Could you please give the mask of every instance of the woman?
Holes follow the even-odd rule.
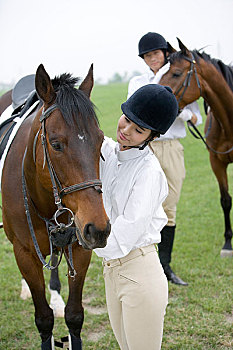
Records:
[[[179,140],[186,136],[185,121],[191,120],[196,125],[201,123],[202,119],[197,102],[193,102],[183,109],[169,129],[159,140],[154,140],[149,144],[158,159],[163,170],[167,178],[169,188],[169,192],[168,196],[163,204],[164,209],[168,218],[168,222],[161,232],[161,242],[158,246],[159,250],[159,257],[165,273],[168,280],[178,285],[186,286],[189,285],[174,273],[170,266],[172,252],[176,226],[176,208],[179,200],[185,173],[184,154],[183,147]],[[128,98],[139,88],[147,84],[152,84],[159,83],[162,76],[169,68],[169,62],[167,65],[168,44],[162,35],[153,32],[149,32],[140,39],[138,47],[139,51],[139,55],[145,62],[149,69],[147,73],[140,76],[133,77],[129,82],[128,93]]]
[[[155,244],[161,241],[160,231],[167,222],[167,218],[162,206],[162,203],[167,196],[168,190],[166,179],[158,161],[148,146],[149,141],[166,132],[176,117],[178,110],[177,102],[170,88],[152,84],[143,87],[138,90],[121,106],[123,113],[119,120],[117,128],[117,143],[110,139],[106,138],[102,147],[102,153],[105,161],[101,161],[100,172],[103,185],[103,198],[106,211],[111,223],[111,231],[106,247],[95,249],[95,253],[103,259],[106,296],[107,305],[111,326],[121,350],[135,350],[139,349],[158,350],[161,346],[164,316],[168,298],[168,287],[166,278],[159,260]]]

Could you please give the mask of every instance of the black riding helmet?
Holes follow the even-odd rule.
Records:
[[[148,84],[138,89],[126,102],[121,105],[121,108],[124,114],[132,121],[141,127],[152,130],[152,133],[157,135],[161,134],[165,134],[170,127],[174,121],[178,113],[178,104],[176,99],[170,87],[166,86],[162,86],[157,84]]]
[[[155,50],[161,49],[164,53],[164,54],[166,58],[167,43],[163,36],[157,33],[153,32],[149,32],[143,36],[140,40],[138,46],[139,51],[139,55],[142,59],[144,56],[144,54],[149,52]]]

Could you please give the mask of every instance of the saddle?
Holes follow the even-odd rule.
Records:
[[[40,100],[36,92],[36,90],[33,90],[23,104],[18,106],[13,112],[10,118],[9,118],[3,122],[0,126],[0,159],[1,159],[11,134],[17,122],[15,118],[22,118],[29,109],[30,108],[36,103],[34,102],[40,101]],[[31,112],[39,105],[37,104],[32,110]]]
[[[12,91],[12,106],[14,110],[18,107],[24,104],[30,93],[34,90],[35,90],[35,74],[33,74],[25,76],[18,81],[14,87]]]

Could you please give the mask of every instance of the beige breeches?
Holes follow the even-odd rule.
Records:
[[[154,244],[146,247],[137,249],[132,251],[124,258],[111,260],[104,263],[104,275],[107,305],[110,321],[112,328],[121,350],[159,350],[161,347],[165,311],[168,301],[168,284],[158,257],[157,251]]]
[[[153,141],[149,144],[151,148],[158,159],[167,179],[169,188],[169,193],[167,198],[163,203],[163,207],[165,211],[168,218],[168,226],[174,226],[176,223],[176,208],[180,197],[183,181],[185,177],[184,152],[183,147],[177,138],[173,140],[161,141]]]

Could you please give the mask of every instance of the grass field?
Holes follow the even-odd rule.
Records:
[[[219,349],[233,349],[233,307],[232,302],[233,280],[232,276],[233,258],[220,258],[220,251],[223,244],[224,221],[220,203],[217,182],[210,168],[207,151],[201,141],[195,139],[189,134],[182,142],[185,149],[186,177],[178,207],[177,222],[177,231],[173,253],[172,267],[184,280],[189,282],[189,287],[180,287],[169,283],[169,303],[165,319],[163,344],[162,349],[202,350]],[[1,229],[0,234],[0,350],[28,349],[32,350],[40,348],[40,338],[34,323],[34,310],[31,299],[24,301],[19,298],[20,290],[20,276],[12,251],[12,247]],[[83,350],[119,350],[118,346],[115,340],[109,323],[105,305],[104,289],[101,260],[93,254],[84,287],[84,296],[85,318],[82,332]],[[107,86],[96,86],[91,97],[97,108],[101,127],[108,136],[115,137],[115,130],[118,118],[121,114],[120,105],[126,99],[127,89],[127,84],[116,84]],[[56,319],[54,330],[55,340],[68,334],[64,319]],[[62,294],[65,300],[68,294],[66,275],[66,265],[63,261],[60,271],[60,275],[62,282]],[[230,192],[233,193],[233,169],[231,165],[228,170],[230,186]],[[48,283],[49,273],[45,270],[45,278]],[[204,130],[202,125],[199,130]]]

